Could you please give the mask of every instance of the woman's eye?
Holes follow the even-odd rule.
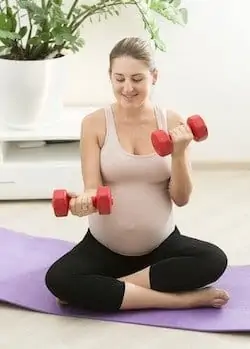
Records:
[[[132,81],[136,83],[138,83],[142,81],[144,79],[133,79]],[[122,79],[116,79],[117,82],[123,82],[126,80]]]
[[[144,79],[132,79],[132,82],[138,83],[142,81]],[[123,82],[126,80],[124,79],[116,79],[117,82]]]

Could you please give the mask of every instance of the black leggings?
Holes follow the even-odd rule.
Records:
[[[61,300],[65,301],[71,305],[93,311],[116,311],[120,309],[125,291],[125,283],[116,279],[149,267],[150,283],[152,289],[162,292],[173,292],[193,290],[215,282],[223,273],[227,266],[227,258],[224,252],[213,244],[182,235],[176,227],[173,233],[157,248],[147,255],[133,257],[116,254],[98,242],[91,234],[89,230],[81,242],[69,252],[63,256],[50,267],[46,275],[46,284],[51,293]]]

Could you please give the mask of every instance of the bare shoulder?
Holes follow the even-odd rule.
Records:
[[[102,108],[100,108],[91,113],[86,115],[82,120],[81,127],[82,125],[83,130],[87,131],[88,132],[94,132],[101,128],[105,123],[105,116],[104,109]]]
[[[185,123],[184,119],[180,114],[175,111],[171,110],[167,110],[167,116],[166,114],[167,121],[167,125],[168,131],[169,131],[181,124]]]
[[[86,115],[82,120],[81,125],[81,137],[95,137],[98,142],[98,143],[102,140],[103,136],[105,133],[105,112],[103,108],[100,108],[91,113]]]

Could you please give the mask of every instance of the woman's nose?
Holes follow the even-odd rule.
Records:
[[[124,83],[123,91],[124,89],[124,92],[128,93],[133,91],[133,84],[132,86],[131,82],[127,81]]]

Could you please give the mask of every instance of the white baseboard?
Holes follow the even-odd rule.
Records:
[[[227,162],[219,161],[194,161],[193,160],[192,165],[193,170],[202,171],[250,171],[250,162],[243,162],[245,161],[239,162],[233,162],[235,161],[230,162],[226,161]]]

